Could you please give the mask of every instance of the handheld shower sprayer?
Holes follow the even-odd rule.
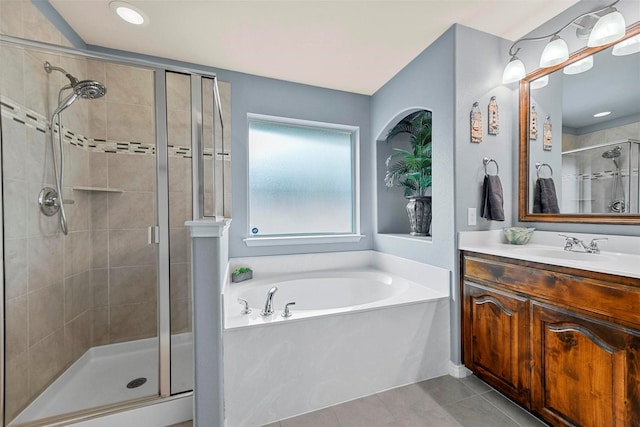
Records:
[[[102,83],[92,80],[79,80],[64,69],[50,64],[49,62],[44,62],[44,68],[47,73],[51,73],[57,71],[65,75],[69,80],[70,84],[63,86],[60,90],[58,96],[58,105],[51,116],[51,123],[50,140],[53,165],[53,169],[55,177],[57,194],[49,194],[48,206],[43,206],[41,201],[41,208],[45,215],[53,215],[52,206],[58,210],[60,214],[60,223],[61,229],[64,234],[68,234],[67,220],[64,208],[64,202],[62,194],[64,186],[64,156],[61,115],[62,111],[71,106],[78,98],[91,99],[100,98],[106,94],[106,88]],[[59,163],[56,158],[55,148],[56,132],[58,141]],[[66,98],[62,99],[62,95],[64,91],[70,89],[73,91]]]
[[[612,199],[609,205],[609,211],[616,213],[622,213],[626,212],[627,206],[622,179],[620,168],[618,161],[622,153],[622,149],[619,145],[602,153],[602,158],[609,159],[614,163],[615,169],[612,193]]]

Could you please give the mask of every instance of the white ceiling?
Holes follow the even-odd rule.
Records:
[[[310,0],[273,1],[269,0],[132,0],[128,2],[144,11],[150,21],[148,25],[134,26],[119,19],[109,7],[110,0],[49,0],[52,5],[87,44],[134,52],[323,87],[370,95],[375,92],[452,25],[457,23],[511,40],[519,38],[577,2],[577,0],[438,0],[382,1],[350,0],[346,1]]]

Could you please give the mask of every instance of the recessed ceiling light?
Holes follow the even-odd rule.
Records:
[[[110,8],[122,19],[129,23],[136,25],[140,25],[148,23],[146,16],[141,10],[125,2],[121,1],[114,1],[109,4]]]
[[[593,117],[597,118],[606,116],[612,113],[609,111],[602,111],[604,112],[600,112],[593,115]]]

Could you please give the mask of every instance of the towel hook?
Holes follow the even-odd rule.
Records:
[[[540,170],[541,168],[546,166],[549,170],[550,174],[549,177],[550,179],[553,175],[553,170],[551,166],[547,163],[543,163],[537,162],[536,164],[535,162],[536,172],[537,178],[540,178]]]
[[[489,174],[487,169],[489,164],[492,163],[494,163],[496,167],[496,175],[499,175],[499,166],[497,162],[493,159],[487,158],[489,157],[484,157],[483,160],[485,175],[488,176]]]

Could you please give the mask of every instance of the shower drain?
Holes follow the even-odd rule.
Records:
[[[146,383],[147,379],[148,378],[141,377],[130,381],[127,385],[126,387],[130,389],[136,388],[141,386]]]

